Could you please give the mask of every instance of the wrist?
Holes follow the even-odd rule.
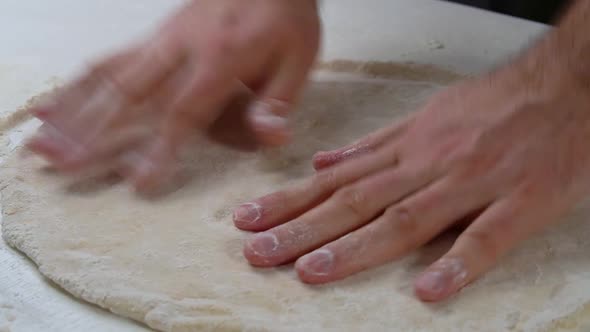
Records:
[[[590,94],[590,77],[584,59],[577,59],[571,48],[564,47],[564,42],[557,34],[557,32],[553,32],[542,40],[535,46],[514,62],[505,68],[509,75],[515,76],[512,81],[517,81],[521,86],[526,88],[527,93],[546,95],[560,95],[574,93]]]

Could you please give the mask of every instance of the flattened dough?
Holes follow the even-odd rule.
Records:
[[[413,254],[405,259],[330,285],[311,287],[299,282],[291,266],[264,270],[250,267],[240,253],[244,234],[233,227],[230,211],[236,204],[277,189],[289,182],[312,173],[310,158],[315,151],[332,148],[351,141],[414,110],[435,90],[450,82],[450,77],[419,69],[389,70],[387,79],[375,76],[375,67],[359,66],[373,75],[322,73],[308,90],[297,116],[297,143],[273,155],[240,153],[209,146],[200,149],[190,166],[195,177],[186,187],[162,200],[150,202],[137,198],[123,185],[87,188],[73,187],[63,178],[40,171],[38,165],[12,158],[4,163],[2,173],[3,234],[6,241],[27,255],[38,265],[41,272],[73,295],[162,331],[531,331],[551,329],[581,330],[580,322],[588,311],[584,305],[590,298],[590,225],[586,220],[590,209],[583,206],[566,223],[543,236],[536,237],[504,260],[494,271],[462,292],[461,296],[439,305],[425,305],[412,296],[412,278],[445,249],[444,241]],[[342,64],[332,69],[342,70]]]

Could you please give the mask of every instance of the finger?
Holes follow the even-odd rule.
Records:
[[[265,230],[293,219],[328,198],[336,190],[363,177],[388,167],[397,167],[399,160],[395,147],[387,147],[356,161],[349,163],[317,173],[308,179],[286,189],[263,197],[251,202],[243,204],[234,211],[234,222],[238,228],[253,231]]]
[[[166,38],[162,35],[146,44],[126,49],[93,64],[86,73],[63,88],[59,89],[47,102],[41,103],[32,109],[33,114],[43,121],[49,121],[55,125],[65,119],[70,120],[73,115],[79,112],[92,96],[104,89],[116,92],[117,96],[125,96],[131,100],[135,99],[139,91],[149,92],[180,64],[183,57],[182,48],[173,43],[174,39]],[[112,89],[114,83],[116,88]]]
[[[541,208],[535,209],[530,206],[543,206],[533,204],[525,197],[518,197],[518,195],[512,195],[496,202],[492,205],[470,226],[461,234],[449,252],[431,266],[415,280],[415,291],[418,297],[425,301],[441,301],[454,294],[493,267],[501,257],[534,232],[558,217],[553,213],[546,213],[546,209]]]
[[[280,65],[273,76],[268,80],[259,95],[257,100],[253,102],[248,114],[251,124],[258,139],[264,144],[272,146],[281,145],[286,143],[290,137],[290,133],[287,116],[292,110],[292,108],[307,79],[311,66],[311,60],[289,54],[284,62]]]
[[[107,164],[111,164],[116,157],[124,151],[138,145],[153,135],[153,131],[146,127],[136,126],[124,130],[97,140],[87,148],[79,150],[78,153],[73,153],[63,160],[61,164],[54,164],[62,171],[72,173],[81,171],[84,169],[93,165]]]
[[[135,52],[135,59],[129,59],[125,56],[108,61],[104,64],[97,65],[93,70],[94,74],[101,82],[97,88],[87,99],[74,115],[74,123],[76,128],[83,131],[83,137],[92,141],[106,128],[121,121],[132,104],[140,103],[144,98],[156,95],[155,90],[165,82],[179,67],[184,57],[184,50],[175,38],[162,34]],[[123,60],[129,61],[126,67],[114,67]]]
[[[40,149],[47,153],[56,152],[51,159],[56,163],[67,164],[69,159],[79,159],[80,154],[97,155],[101,153],[91,151],[94,142],[114,125],[125,125],[120,123],[129,104],[149,94],[177,65],[181,54],[177,45],[172,45],[169,39],[160,38],[151,46],[139,51],[131,50],[111,58],[94,66],[88,74],[58,96],[53,104],[53,111],[46,107],[42,107],[36,111],[37,115],[47,123],[51,124],[54,130],[45,133],[46,147],[50,145],[53,149]],[[78,146],[74,150],[71,144],[60,147],[55,144],[76,142]],[[37,144],[38,149],[44,144]]]
[[[379,217],[365,226],[299,259],[296,263],[296,268],[302,281],[309,283],[324,283],[338,280],[359,272],[403,257],[426,243],[450,226],[455,220],[459,219],[487,201],[487,193],[475,195],[468,191],[467,187],[457,186],[455,182],[446,177],[435,182],[399,203],[391,206]]]
[[[412,192],[418,190],[429,183],[436,174],[432,169],[409,164],[394,168],[390,168],[349,185],[339,190],[322,204],[294,220],[265,232],[254,235],[246,242],[245,253],[247,258],[253,265],[270,266],[281,264],[291,260],[364,225],[390,205]]]
[[[208,64],[199,66],[190,82],[174,101],[169,110],[165,110],[166,115],[163,123],[161,137],[152,145],[146,157],[148,162],[138,166],[133,177],[135,187],[140,191],[150,191],[167,178],[166,174],[170,174],[170,170],[177,169],[175,165],[178,161],[178,155],[185,142],[207,128],[217,118],[225,103],[230,98],[235,86],[230,72],[225,70],[223,62],[209,61],[202,61]]]
[[[347,146],[331,151],[320,151],[313,156],[313,166],[317,171],[330,167],[347,160],[353,159],[377,149],[386,143],[391,142],[401,135],[407,127],[409,120],[405,120],[381,129]]]
[[[62,131],[53,126],[51,123],[44,123],[33,137],[26,143],[26,147],[31,151],[42,156],[44,158],[50,162],[57,162],[64,159],[67,154],[78,153],[83,149],[83,146],[68,136],[63,134]]]
[[[120,98],[114,98],[111,94],[111,90],[101,89],[89,96],[87,101],[81,106],[77,113],[67,117],[51,115],[37,135],[28,145],[29,149],[42,155],[57,167],[62,168],[72,160],[78,159],[83,155],[97,155],[103,152],[93,152],[93,148],[101,146],[100,141],[108,138],[101,137],[104,132],[116,119],[117,113],[121,112],[122,103]],[[102,108],[107,103],[112,107]]]
[[[101,90],[106,83],[106,88],[127,99],[129,103],[138,102],[145,97],[151,96],[153,91],[182,65],[186,55],[184,47],[172,35],[160,34],[141,45],[127,49],[92,65],[86,74],[72,84],[59,95],[59,99],[71,103],[74,99],[80,104],[84,104],[90,95],[95,94]],[[112,84],[116,85],[114,89],[110,89]]]
[[[120,68],[114,65],[99,65],[94,68],[93,72],[116,84],[120,93],[132,102],[138,102],[151,95],[152,91],[175,72],[183,63],[187,56],[186,50],[178,39],[172,34],[161,33],[154,38],[149,40],[143,44],[135,54],[133,61],[130,61],[126,67]]]
[[[132,127],[113,135],[96,140],[93,144],[87,148],[74,142],[68,142],[65,138],[60,142],[56,142],[56,137],[63,137],[56,134],[51,138],[44,137],[47,132],[51,130],[51,126],[46,124],[42,126],[42,131],[27,144],[28,148],[43,157],[59,170],[63,172],[72,173],[77,173],[94,164],[108,164],[121,151],[145,139],[151,135],[151,131],[147,128],[139,126]]]
[[[165,150],[160,148],[161,140],[157,140],[145,149],[135,150],[129,150],[122,155],[119,161],[117,172],[126,179],[127,179],[138,194],[145,195],[157,195],[172,187],[175,183],[176,177],[180,174],[182,165],[175,158],[175,156],[163,156],[158,154]]]

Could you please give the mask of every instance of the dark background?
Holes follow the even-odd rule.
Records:
[[[465,4],[494,11],[531,20],[549,24],[554,22],[569,1],[565,0],[447,0],[450,1]]]

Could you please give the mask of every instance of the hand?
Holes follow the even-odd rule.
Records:
[[[139,190],[156,187],[172,175],[176,169],[179,149],[197,132],[208,132],[214,136],[243,120],[249,132],[263,145],[281,145],[289,140],[289,131],[286,117],[304,84],[317,52],[319,41],[319,21],[315,0],[290,1],[286,0],[193,0],[163,25],[154,36],[139,44],[94,65],[90,71],[61,91],[52,101],[32,110],[44,123],[39,133],[29,144],[29,148],[41,155],[59,170],[76,173],[105,164],[116,164]],[[255,97],[246,114],[222,116],[225,107],[237,93],[245,90],[253,91]]]
[[[476,216],[447,253],[424,271],[415,282],[416,296],[427,301],[440,301],[452,295],[493,267],[502,256],[535,232],[556,221],[590,190],[590,154],[587,147],[590,140],[590,96],[585,85],[568,73],[560,70],[542,72],[537,69],[549,67],[550,58],[545,65],[515,64],[489,75],[452,87],[434,97],[420,112],[375,133],[350,146],[331,152],[320,152],[313,158],[317,173],[305,181],[238,207],[234,215],[235,224],[241,229],[258,232],[247,239],[244,250],[247,260],[255,266],[270,267],[294,261],[301,281],[314,284],[331,282],[400,258],[421,247],[468,216]]]

